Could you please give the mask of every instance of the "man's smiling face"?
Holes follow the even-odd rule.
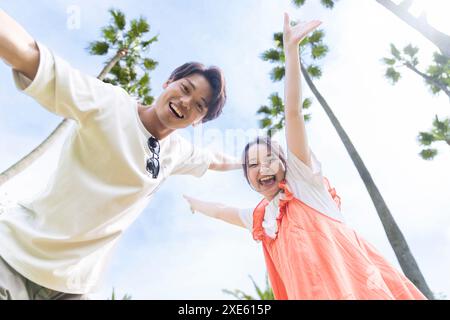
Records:
[[[186,77],[173,81],[166,82],[163,86],[164,90],[155,102],[157,115],[160,120],[167,128],[174,129],[178,129],[187,127],[192,124],[200,122],[207,113],[208,109],[208,104],[212,96],[212,89],[206,78],[202,75],[195,73]]]

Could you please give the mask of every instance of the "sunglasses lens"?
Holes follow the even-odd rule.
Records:
[[[154,137],[150,137],[148,140],[148,146],[150,150],[154,153],[159,154],[160,150],[160,146],[158,140],[157,141]]]
[[[160,169],[159,162],[157,159],[153,158],[147,160],[147,164],[146,168],[148,172],[152,175],[153,178],[157,178]]]

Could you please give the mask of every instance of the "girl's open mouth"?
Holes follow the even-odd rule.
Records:
[[[276,179],[275,175],[272,175],[268,176],[264,176],[263,178],[259,179],[259,182],[262,186],[269,187],[275,184]]]

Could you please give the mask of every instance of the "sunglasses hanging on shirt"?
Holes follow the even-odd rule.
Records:
[[[159,157],[160,147],[159,141],[155,138],[154,137],[150,137],[147,142],[149,148],[152,154],[151,158],[147,159],[147,162],[146,169],[149,174],[151,174],[153,179],[157,179],[160,169]]]

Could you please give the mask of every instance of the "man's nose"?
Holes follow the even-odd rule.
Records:
[[[183,97],[182,99],[181,97],[181,102],[182,108],[187,109],[185,110],[189,110],[190,109],[191,101],[190,101],[191,99],[187,97]]]

